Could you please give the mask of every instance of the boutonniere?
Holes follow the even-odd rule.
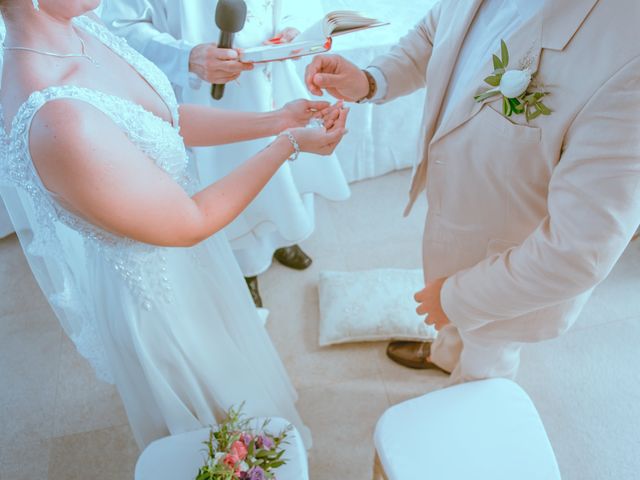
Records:
[[[493,55],[494,72],[483,80],[492,88],[474,97],[476,102],[481,102],[494,96],[501,95],[503,102],[503,114],[508,117],[514,115],[525,114],[527,122],[536,118],[541,115],[549,115],[553,112],[541,100],[550,93],[542,91],[532,86],[533,74],[529,68],[515,69],[508,69],[509,61],[509,52],[505,42],[501,39],[501,56]]]

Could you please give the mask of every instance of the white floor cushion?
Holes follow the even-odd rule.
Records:
[[[135,473],[135,480],[194,480],[200,467],[204,464],[205,452],[203,442],[208,440],[209,428],[164,438],[150,444],[141,455],[137,463]],[[288,463],[277,470],[277,480],[309,480],[306,451],[297,430],[292,430],[288,437],[285,456]],[[269,432],[278,433],[289,425],[288,421],[278,418],[273,418],[268,427]],[[256,425],[262,425],[264,419],[256,419]]]
[[[425,325],[424,318],[416,313],[415,293],[424,288],[424,278],[421,270],[383,269],[355,272],[324,272],[320,274],[319,289],[320,321],[319,342],[321,346],[351,342],[394,340],[433,340],[437,333],[433,327]]]
[[[560,478],[557,462],[543,425],[536,409],[527,394],[513,381],[502,379],[494,379],[463,384],[437,391],[392,407],[380,418],[375,435],[375,444],[383,469],[390,480],[438,479],[445,480],[555,480]]]

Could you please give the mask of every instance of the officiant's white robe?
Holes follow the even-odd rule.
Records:
[[[126,38],[131,45],[160,67],[173,83],[180,102],[209,105],[237,111],[266,111],[278,108],[290,100],[309,96],[291,62],[256,67],[254,71],[244,72],[238,81],[227,84],[224,99],[218,102],[210,98],[210,86],[188,71],[189,53],[196,44],[219,41],[219,33],[214,20],[217,1],[209,0],[104,0],[102,18],[113,31]],[[295,244],[307,238],[314,230],[314,193],[332,200],[343,200],[349,197],[349,188],[336,157],[320,157],[303,153],[295,163],[284,165],[250,206],[225,230],[245,277],[258,275],[269,267],[275,249]],[[302,2],[295,0],[247,0],[248,14],[246,27],[236,35],[235,46],[243,48],[260,45],[285,27],[295,27],[302,31],[306,26],[322,17],[320,2]],[[271,138],[226,146],[193,149],[202,185],[207,185],[225,176],[247,159],[265,147]]]
[[[522,61],[538,72],[537,81],[550,93],[544,102],[554,113],[526,122],[523,115],[505,118],[499,96],[477,104],[472,97],[488,87],[483,80],[494,70],[490,54],[476,65],[457,102],[447,105],[447,91],[457,82],[451,77],[482,0],[450,0],[440,2],[390,53],[372,62],[386,80],[385,102],[427,86],[423,131],[425,148],[415,167],[409,205],[426,189],[429,206],[423,245],[425,281],[447,277],[441,296],[442,306],[453,324],[442,331],[432,347],[432,361],[453,372],[452,381],[516,375],[520,344],[559,336],[573,324],[595,287],[607,276],[627,246],[640,222],[640,45],[637,32],[640,4],[637,0],[541,0],[544,8],[504,37],[510,52],[510,68],[519,68]],[[499,53],[499,40],[493,53]]]

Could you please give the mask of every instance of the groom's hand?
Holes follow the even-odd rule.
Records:
[[[429,282],[423,290],[415,294],[414,298],[419,305],[415,311],[420,315],[428,315],[424,322],[429,325],[434,325],[436,330],[440,330],[450,323],[450,321],[443,309],[441,303],[441,291],[446,278],[442,278],[433,282]]]
[[[338,55],[320,55],[315,57],[306,70],[305,81],[310,92],[317,96],[321,96],[324,89],[331,95],[339,100],[356,101],[365,97],[369,92],[369,82],[364,72],[355,65]]]

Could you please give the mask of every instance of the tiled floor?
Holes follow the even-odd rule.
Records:
[[[317,345],[318,310],[317,279],[322,270],[355,270],[382,267],[416,268],[420,266],[420,241],[425,205],[421,204],[408,220],[401,217],[409,179],[407,171],[354,185],[352,200],[339,204],[317,201],[317,232],[304,246],[316,261],[307,272],[294,272],[276,265],[261,279],[264,301],[272,311],[268,328],[300,393],[299,409],[314,433],[315,446],[310,457],[312,480],[369,480],[373,453],[370,440],[376,420],[389,405],[440,387],[446,379],[440,373],[407,371],[386,361],[383,344],[352,345],[321,349]],[[0,479],[101,480],[131,479],[137,451],[115,388],[98,382],[62,332],[32,279],[15,236],[0,242]],[[597,291],[575,328],[563,338],[525,348],[519,380],[539,408],[556,452],[565,480],[635,479],[640,471],[640,361],[640,243],[632,245],[609,279]]]

